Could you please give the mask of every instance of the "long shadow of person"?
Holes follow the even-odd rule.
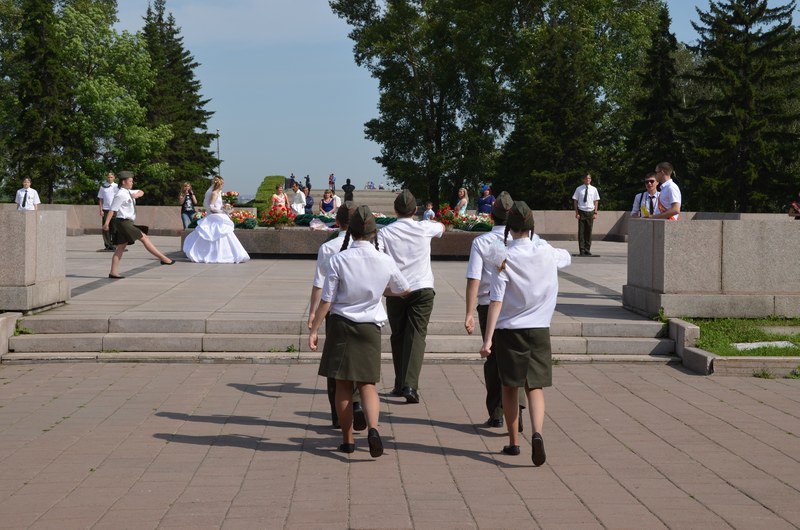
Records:
[[[240,383],[229,383],[227,386],[234,388],[242,392],[264,397],[279,398],[281,393],[287,393],[308,395],[321,394],[325,393],[325,389],[319,389],[303,387],[298,383],[281,382],[281,383],[246,384]],[[270,392],[279,395],[269,395]]]

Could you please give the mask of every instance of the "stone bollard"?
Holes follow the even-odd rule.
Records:
[[[62,211],[24,211],[0,211],[0,248],[3,256],[0,262],[0,310],[28,312],[65,302],[70,298],[70,287],[66,277],[66,213]]]

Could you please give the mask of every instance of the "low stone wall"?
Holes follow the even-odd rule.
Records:
[[[0,262],[0,311],[28,311],[45,307],[68,300],[70,296],[69,283],[66,279],[66,241],[64,235],[66,228],[66,216],[64,212],[44,211],[30,211],[22,212],[5,210],[0,212],[0,248],[4,257]]]
[[[725,215],[719,214],[721,220],[700,220],[712,214],[695,214],[694,220],[674,222],[632,219],[628,225],[628,268],[627,283],[623,287],[623,305],[627,308],[646,315],[657,315],[662,308],[666,317],[729,317],[800,316],[800,276],[796,272],[796,249],[800,248],[800,225],[784,215],[757,214],[752,216],[737,215],[738,220],[724,220]]]

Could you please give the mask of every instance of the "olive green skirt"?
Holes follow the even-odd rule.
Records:
[[[497,359],[498,370],[502,384],[511,387],[522,387],[526,386],[530,389],[540,388],[552,386],[552,355],[549,328],[531,328],[529,329],[496,329],[494,333],[492,349]]]
[[[128,219],[117,219],[116,217],[111,220],[110,226],[112,243],[115,245],[124,244],[133,244],[137,241],[142,238],[142,232],[136,226],[132,220]]]
[[[327,317],[325,342],[319,368],[318,375],[341,380],[369,383],[377,383],[380,379],[380,366],[381,336],[380,329],[375,323],[357,323],[339,315],[329,314]]]

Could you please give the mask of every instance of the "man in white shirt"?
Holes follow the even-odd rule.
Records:
[[[398,220],[378,231],[379,249],[392,257],[405,277],[409,280],[411,293],[404,297],[387,297],[386,304],[391,331],[391,345],[395,376],[392,395],[405,397],[407,403],[419,403],[419,380],[426,343],[427,328],[435,297],[433,275],[430,262],[430,242],[433,237],[441,237],[445,228],[443,224],[433,221],[415,222],[413,218],[417,208],[416,199],[409,190],[403,190],[394,200],[394,207]]]
[[[631,217],[650,217],[658,212],[658,201],[659,193],[657,190],[656,172],[649,172],[644,179],[646,190],[636,195],[632,208],[630,213]]]
[[[656,176],[660,184],[660,193],[658,203],[658,213],[650,217],[652,219],[658,219],[679,220],[681,207],[681,193],[679,188],[672,179],[673,173],[673,166],[668,162],[662,162],[655,167]]]
[[[586,174],[583,178],[583,184],[577,187],[572,197],[575,211],[576,219],[578,219],[578,234],[579,254],[583,256],[592,256],[590,252],[593,223],[597,216],[600,197],[597,188],[591,185],[592,178],[590,174]]]
[[[115,176],[113,172],[107,172],[106,179],[102,184],[98,192],[97,199],[101,217],[101,227],[103,226],[107,213],[111,206],[114,197],[118,190],[118,186],[115,182]],[[101,230],[105,251],[114,251],[115,247],[111,241],[111,236],[109,231]]]
[[[38,206],[41,202],[38,194],[35,190],[31,188],[31,179],[26,177],[22,180],[23,187],[16,192],[15,202],[18,206],[18,211],[33,211],[38,210]]]
[[[291,204],[292,209],[296,215],[305,215],[306,199],[305,194],[299,189],[299,185],[296,181],[292,183],[292,189],[294,193]]]

